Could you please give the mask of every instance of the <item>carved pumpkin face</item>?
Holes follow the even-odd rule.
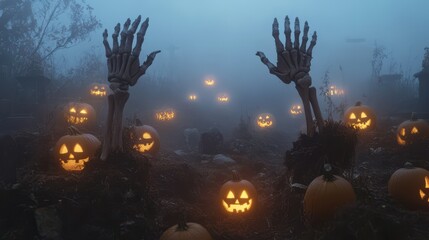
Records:
[[[89,91],[91,96],[98,97],[103,97],[107,96],[109,88],[107,84],[96,83],[92,83],[94,84],[91,84],[90,91]]]
[[[62,137],[58,140],[56,144],[55,151],[57,158],[60,161],[61,167],[67,171],[80,171],[84,169],[85,165],[95,154],[98,149],[101,145],[101,142],[94,136],[90,134],[82,134],[75,128],[71,127],[69,130],[69,134]]]
[[[208,79],[204,80],[204,83],[205,85],[210,87],[215,85],[215,80],[213,79]]]
[[[188,96],[188,100],[192,102],[197,100],[197,95],[195,94],[191,94]]]
[[[221,94],[219,94],[217,98],[217,101],[220,103],[225,103],[229,102],[229,96],[227,94],[223,93]]]
[[[289,111],[292,116],[297,116],[302,114],[303,113],[303,109],[301,105],[297,104],[293,105],[292,106],[290,109],[290,111]]]
[[[131,141],[133,145],[133,149],[140,153],[148,153],[154,155],[155,155],[159,152],[160,144],[158,132],[152,127],[148,125],[145,125],[141,126],[134,126],[132,127],[130,135]]]
[[[90,105],[86,103],[74,102],[69,102],[64,109],[64,116],[66,120],[69,124],[78,125],[82,125],[95,121],[95,112],[94,108]]]
[[[412,119],[410,120],[405,121],[398,126],[396,137],[397,139],[397,143],[402,146],[410,145],[424,142],[429,139],[429,125],[425,120],[412,117]]]
[[[330,86],[328,91],[327,94],[327,95],[332,96],[337,96],[344,95],[344,90],[334,85]]]
[[[361,104],[360,102],[357,102],[355,106],[349,108],[345,113],[343,119],[344,122],[349,125],[356,129],[361,130],[370,130],[374,128],[375,126],[376,119],[374,111],[369,107]]]
[[[155,114],[155,118],[160,121],[170,121],[174,119],[176,115],[175,111],[172,109],[167,109],[165,110],[161,110],[156,112]]]
[[[256,123],[260,128],[269,128],[273,126],[274,122],[274,118],[271,114],[265,113],[264,114],[260,114],[257,116]]]
[[[240,214],[247,213],[253,210],[256,203],[256,190],[253,185],[249,181],[245,180],[241,180],[234,171],[233,180],[226,182],[222,187],[220,191],[221,202],[223,207],[228,214]]]
[[[402,204],[406,207],[410,209],[429,208],[429,171],[425,169],[421,168],[415,167],[410,163],[406,163],[404,168],[399,169],[393,173],[389,180],[388,185],[388,190],[389,194],[393,199]]]

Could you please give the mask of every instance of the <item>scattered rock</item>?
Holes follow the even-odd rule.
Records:
[[[56,207],[52,205],[47,207],[39,208],[35,210],[35,217],[38,231],[40,236],[44,238],[44,239],[48,239],[52,240],[61,239],[60,234],[61,236],[61,231],[62,227],[61,220],[58,214]]]
[[[213,163],[219,165],[231,164],[235,164],[237,162],[231,158],[226,156],[222,154],[218,154],[213,157]]]

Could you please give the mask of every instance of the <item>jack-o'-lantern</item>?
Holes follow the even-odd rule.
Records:
[[[165,110],[160,110],[155,113],[155,118],[160,121],[169,121],[173,120],[176,116],[176,114],[174,110],[172,109],[163,109]]]
[[[348,181],[341,177],[331,173],[331,167],[329,164],[325,164],[324,169],[324,174],[314,179],[309,185],[306,191],[303,202],[304,206],[304,214],[309,222],[317,224],[322,222],[331,218],[340,210],[345,207],[353,204],[357,199],[351,184]]]
[[[95,120],[95,111],[93,107],[89,104],[81,102],[70,102],[65,106],[64,111],[64,116],[66,120],[69,124],[76,125],[83,125],[94,122]]]
[[[301,105],[297,104],[293,105],[292,105],[289,111],[292,116],[297,116],[302,114],[303,113],[303,109]]]
[[[225,103],[229,102],[229,95],[225,93],[221,93],[223,94],[219,94],[217,98],[217,101],[220,103]]]
[[[188,100],[192,102],[197,100],[197,95],[195,94],[191,94],[189,95],[188,96]]]
[[[393,199],[402,204],[406,207],[410,209],[429,208],[429,171],[422,168],[414,167],[411,163],[407,162],[403,168],[399,169],[393,173],[389,180],[388,185],[388,190],[389,194]]]
[[[208,231],[202,226],[200,224],[196,223],[189,222],[187,223],[184,219],[178,222],[180,223],[174,226],[173,226],[168,229],[161,235],[160,240],[212,240],[212,238]]]
[[[72,126],[69,129],[69,133],[58,140],[55,147],[55,152],[56,158],[60,161],[61,167],[67,171],[81,171],[85,168],[85,164],[94,157],[97,151],[100,147],[101,143],[96,137],[91,134],[83,134],[76,128]]]
[[[240,179],[237,172],[233,171],[233,179],[223,184],[221,188],[220,193],[221,203],[224,209],[228,214],[239,215],[246,213],[251,212],[255,207],[257,196],[256,190],[252,183],[248,182],[250,181]]]
[[[208,78],[209,79],[205,79],[204,82],[205,85],[210,87],[215,85],[215,83],[216,83],[214,79]]]
[[[138,152],[143,154],[147,153],[152,155],[156,155],[159,151],[160,146],[159,135],[157,131],[152,127],[148,125],[138,125],[131,127],[130,136],[132,144],[132,148]]]
[[[411,119],[412,120],[409,120],[405,121],[398,126],[396,137],[397,139],[397,143],[402,146],[410,145],[414,144],[423,143],[429,139],[429,125],[425,120],[421,119],[417,119],[414,113],[413,112]]]
[[[259,114],[256,119],[256,123],[258,127],[263,128],[271,128],[273,126],[274,122],[274,118],[271,114],[267,113],[262,113],[264,114]]]
[[[376,117],[375,113],[373,109],[367,106],[361,104],[361,102],[357,102],[353,107],[348,108],[344,114],[343,121],[347,124],[356,129],[361,130],[371,130],[375,128],[376,122]]]
[[[333,85],[331,86],[330,86],[328,90],[327,95],[332,96],[337,96],[344,95],[344,90],[334,85]]]
[[[91,84],[89,92],[91,96],[98,97],[102,98],[103,97],[107,96],[109,90],[109,86],[106,84],[98,83],[95,83]]]

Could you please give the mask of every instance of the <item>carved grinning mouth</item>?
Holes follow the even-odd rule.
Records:
[[[361,122],[359,118],[357,122],[358,123],[354,123],[352,124],[355,129],[365,129],[371,126],[371,119],[370,119],[365,122]]]
[[[86,117],[70,116],[69,115],[68,121],[69,123],[76,124],[81,124],[87,121],[89,119]]]
[[[93,95],[100,96],[106,96],[106,91],[95,90],[91,90],[91,94]]]
[[[223,199],[223,202],[222,200],[224,208],[229,212],[233,213],[234,212],[238,213],[242,212],[243,213],[249,210],[252,206],[252,199],[249,199],[247,203],[240,204],[238,200],[235,201],[235,203],[231,204],[226,203]]]
[[[86,158],[77,160],[73,159],[71,159],[61,160],[61,164],[64,169],[68,171],[80,171],[84,169],[85,163],[89,161],[89,157]]]
[[[133,147],[140,152],[145,152],[151,149],[154,144],[153,140],[152,142],[148,143],[138,144]]]

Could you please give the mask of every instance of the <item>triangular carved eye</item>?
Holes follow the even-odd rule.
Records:
[[[248,199],[249,198],[247,193],[244,189],[240,197],[242,199]]]
[[[350,119],[356,119],[356,116],[353,112],[350,116]]]
[[[87,114],[87,110],[85,109],[83,109],[79,112],[82,114]]]
[[[82,153],[83,151],[83,150],[80,144],[76,144],[74,147],[74,152],[77,153]]]
[[[70,111],[70,113],[76,113],[76,109],[74,108],[72,108],[68,111]]]
[[[60,154],[64,154],[68,153],[68,150],[65,144],[62,144],[59,151]]]
[[[417,134],[419,132],[417,128],[415,127],[413,127],[411,131],[411,134]]]
[[[229,191],[227,197],[227,199],[234,199],[235,197],[235,196],[232,191]]]
[[[150,133],[145,132],[144,134],[143,132],[143,139],[151,139],[152,138],[150,134]]]
[[[367,118],[367,114],[364,112],[361,113],[361,118]]]

